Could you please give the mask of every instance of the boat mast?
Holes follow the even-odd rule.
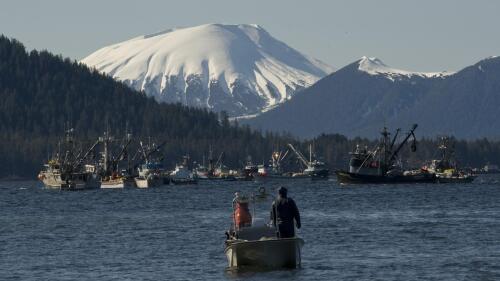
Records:
[[[389,153],[390,153],[388,145],[389,138],[390,134],[387,130],[387,127],[384,126],[382,133],[381,131],[382,137],[382,142],[383,154],[382,163],[379,164],[379,166],[382,170],[382,174],[385,174],[388,170],[389,165],[387,160],[388,154]]]
[[[399,152],[409,139],[412,136],[415,141],[415,136],[414,132],[415,130],[418,126],[418,124],[414,124],[410,130],[407,134],[403,141],[402,141],[398,147],[392,154],[389,161],[392,162],[396,157]],[[412,149],[413,151],[413,147],[412,145]],[[415,148],[416,150],[416,147]]]
[[[310,142],[309,147],[309,157],[310,155],[309,159],[309,163],[313,162],[312,161],[312,145]]]

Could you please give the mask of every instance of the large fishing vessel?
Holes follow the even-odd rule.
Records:
[[[157,146],[154,142],[153,144],[150,139],[149,142],[146,146],[140,140],[140,161],[144,162],[138,166],[138,176],[134,178],[135,182],[137,188],[142,188],[157,187],[168,183],[170,179],[164,169],[163,165],[158,157],[153,156],[158,153],[165,142]]]
[[[223,161],[224,152],[220,153],[216,161],[213,157],[213,151],[210,146],[209,153],[208,162],[208,166],[205,166],[205,159],[203,159],[202,165],[199,165],[192,170],[197,180],[219,180],[232,181],[236,180],[235,175],[237,175],[237,172],[229,169],[228,167],[223,164],[222,159]]]
[[[292,177],[309,177],[313,179],[324,179],[328,178],[329,174],[329,170],[324,162],[320,161],[317,159],[313,159],[313,147],[311,143],[309,146],[309,160],[297,149],[291,144],[288,144],[288,147],[295,153],[297,157],[305,167],[302,173],[297,173],[292,175]]]
[[[85,162],[86,160],[98,144],[98,142],[94,143],[84,154],[82,150],[76,152],[77,150],[74,141],[74,129],[68,129],[65,133],[65,137],[62,143],[59,144],[59,151],[56,156],[51,159],[44,166],[38,177],[44,184],[46,188],[64,190],[78,190],[99,188],[100,184],[100,179],[96,172],[95,165],[87,164]]]
[[[128,159],[128,153],[127,149],[131,142],[131,134],[127,133],[126,132],[124,140],[119,152],[114,155],[111,152],[110,146],[114,139],[107,130],[99,140],[103,147],[102,155],[100,165],[100,172],[102,180],[101,183],[101,188],[110,189],[130,187],[134,187],[135,183],[133,178],[131,175],[130,161]],[[120,171],[119,166],[120,161],[126,158],[127,160],[127,169]]]
[[[473,181],[477,177],[470,173],[460,169],[455,158],[455,153],[454,149],[453,144],[449,137],[445,136],[440,138],[438,149],[441,158],[432,160],[429,164],[421,168],[424,170],[435,175],[437,183],[468,183]]]
[[[175,168],[175,170],[170,173],[170,179],[171,183],[178,185],[181,184],[196,184],[197,180],[194,173],[189,169],[189,158],[188,156],[184,156],[181,164],[177,164]]]
[[[349,171],[336,171],[337,178],[340,183],[416,183],[435,182],[436,178],[434,174],[421,170],[404,171],[400,160],[399,159],[399,154],[402,149],[412,138],[411,151],[415,152],[417,148],[416,145],[416,140],[414,132],[418,124],[414,124],[401,142],[396,147],[396,142],[401,129],[398,129],[391,141],[390,134],[385,127],[381,133],[382,137],[378,145],[371,151],[366,148],[362,149],[357,145],[355,151],[351,153],[351,158],[349,164]]]

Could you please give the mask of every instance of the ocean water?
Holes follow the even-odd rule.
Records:
[[[0,182],[0,280],[449,280],[500,280],[500,191],[499,176],[481,176],[473,184],[455,185],[338,185],[335,180],[314,182],[306,180],[259,183],[241,182],[201,183],[195,186],[168,186],[150,189],[96,190],[77,192],[46,191],[39,182]],[[280,184],[288,187],[290,197],[294,198],[300,208],[303,222],[299,234],[306,242],[302,254],[302,269],[264,272],[230,273],[226,271],[227,262],[223,252],[224,233],[231,223],[231,202],[235,192],[254,192],[262,184],[272,193]],[[256,206],[258,216],[267,218],[271,199]]]

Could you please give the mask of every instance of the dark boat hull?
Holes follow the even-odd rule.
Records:
[[[361,184],[365,183],[376,184],[416,183],[435,183],[436,179],[435,175],[431,174],[405,175],[386,176],[372,175],[365,175],[352,173],[345,171],[336,171],[337,178],[340,183],[354,183]]]
[[[286,238],[278,239],[274,239],[270,239],[236,242],[226,244],[225,253],[228,260],[228,269],[246,268],[250,270],[250,268],[263,270],[268,269],[295,268],[299,267],[301,263],[301,249],[305,242],[300,238]]]

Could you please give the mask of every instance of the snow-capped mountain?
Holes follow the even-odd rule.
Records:
[[[500,137],[500,122],[496,122],[500,106],[500,57],[490,57],[454,73],[423,73],[398,70],[387,66],[377,59],[364,57],[348,65],[325,77],[301,92],[288,102],[251,119],[240,121],[258,129],[282,132],[287,131],[299,137],[313,137],[323,133],[338,133],[350,136],[378,137],[380,129],[385,125],[390,128],[407,128],[414,123],[419,123],[418,136],[433,136],[441,134],[453,135],[460,138]]]
[[[179,102],[190,106],[205,107],[215,111],[225,111],[231,116],[240,116],[256,114],[266,111],[288,100],[299,90],[309,86],[334,70],[330,66],[302,54],[274,38],[259,25],[238,25],[208,24],[194,27],[174,29],[139,37],[103,48],[84,58],[82,62],[123,82],[138,90],[142,90],[159,101],[168,102]]]
[[[410,78],[413,76],[418,76],[426,78],[432,78],[448,76],[454,73],[445,71],[441,72],[414,72],[392,68],[384,64],[380,59],[374,57],[370,57],[363,56],[358,62],[358,70],[365,72],[372,75],[382,75],[393,81],[399,79]]]

